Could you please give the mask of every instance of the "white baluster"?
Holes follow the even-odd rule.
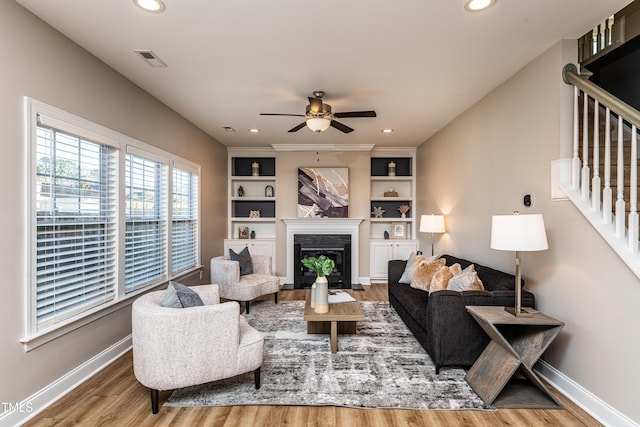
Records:
[[[579,186],[581,162],[579,156],[579,95],[580,93],[578,88],[574,85],[574,97],[573,120],[573,153],[572,164],[571,187],[576,190]],[[582,96],[588,96],[584,92]]]
[[[611,156],[610,149],[611,151],[610,122],[610,115],[611,115],[609,107],[607,107],[605,113],[606,113],[605,122],[605,140],[604,163],[604,174],[603,205],[603,222],[610,225],[612,221],[612,190],[610,186],[611,170]]]
[[[594,104],[593,150],[593,174],[591,188],[591,193],[592,209],[597,212],[600,208],[601,190],[601,179],[599,175],[599,132],[599,102],[595,99]]]
[[[583,164],[582,170],[581,187],[581,195],[583,200],[588,200],[589,197],[590,171],[588,164],[588,146],[589,142],[588,137],[588,123],[589,119],[588,108],[588,97],[585,92],[583,99],[584,99],[583,112],[583,154],[582,158]]]
[[[630,167],[630,198],[629,229],[628,237],[629,237],[628,245],[630,250],[634,253],[638,253],[638,223],[637,200],[637,189],[638,185],[637,176],[637,130],[635,125],[632,126],[632,131]]]
[[[617,198],[615,207],[616,223],[616,236],[619,238],[623,238],[625,234],[625,211],[626,207],[624,199],[624,152],[623,129],[623,119],[619,115],[618,120],[617,166]]]

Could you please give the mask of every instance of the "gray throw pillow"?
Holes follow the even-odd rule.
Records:
[[[178,308],[183,308],[181,303],[178,297],[177,292],[174,286],[174,282],[170,282],[164,294],[163,299],[161,306],[165,307]]]
[[[197,293],[188,287],[176,282],[170,282],[170,283],[165,292],[161,305],[165,307],[180,308],[185,308],[204,305],[203,301]]]
[[[234,253],[233,249],[229,249],[229,259],[233,261],[238,261],[239,263],[240,273],[241,277],[243,275],[253,274],[253,266],[251,258],[248,248],[249,247],[245,247],[240,253]]]

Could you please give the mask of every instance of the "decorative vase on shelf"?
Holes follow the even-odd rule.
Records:
[[[315,304],[314,311],[317,313],[326,313],[329,311],[328,296],[328,279],[324,276],[318,276],[314,284],[315,288]]]

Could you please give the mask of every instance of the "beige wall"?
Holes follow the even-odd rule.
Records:
[[[637,359],[640,352],[638,302],[640,298],[640,281],[621,261],[570,201],[550,201],[550,162],[568,153],[566,126],[560,119],[567,117],[567,86],[562,83],[561,72],[570,44],[562,42],[543,54],[421,146],[418,151],[418,211],[447,214],[447,232],[437,243],[438,252],[457,255],[510,272],[514,272],[514,253],[490,250],[490,227],[492,214],[508,214],[518,209],[521,213],[543,213],[550,247],[547,251],[522,253],[523,273],[528,289],[535,292],[539,309],[565,322],[565,329],[546,354],[544,359],[556,369],[628,417],[639,423],[640,415],[636,388],[640,380]],[[535,205],[531,208],[522,207],[522,196],[528,193],[535,195]]]
[[[0,402],[19,402],[130,334],[130,310],[128,306],[64,336],[26,353],[19,341],[25,332],[25,273],[22,268],[25,261],[26,205],[25,182],[25,144],[23,136],[23,96],[29,96],[195,162],[202,166],[202,260],[208,260],[214,253],[220,253],[226,229],[226,191],[219,191],[226,188],[226,149],[181,117],[12,1],[1,1],[0,6],[0,128],[2,132],[0,155],[2,159],[3,205],[0,216],[3,226],[0,241],[0,269],[3,273],[0,320]]]
[[[369,204],[370,182],[370,152],[366,151],[333,152],[297,151],[293,152],[283,151],[276,153],[276,161],[277,187],[276,196],[277,234],[278,238],[276,246],[277,264],[276,270],[278,275],[286,277],[286,232],[285,225],[280,220],[281,218],[297,218],[297,171],[298,167],[349,167],[349,218],[365,218],[360,226],[359,261],[359,277],[368,276],[369,272],[369,237],[370,215]]]

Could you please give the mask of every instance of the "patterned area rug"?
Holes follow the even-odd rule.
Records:
[[[485,405],[464,380],[465,372],[461,369],[441,369],[439,375],[435,375],[435,368],[428,355],[387,302],[361,302],[366,321],[357,323],[357,335],[338,335],[338,353],[331,355],[328,335],[308,335],[303,317],[304,301],[287,301],[274,304],[271,300],[252,303],[251,313],[245,316],[252,326],[265,333],[265,350],[261,389],[255,390],[252,372],[237,377],[174,391],[165,404],[171,406],[291,405],[338,406],[365,408],[449,409],[486,409]]]

